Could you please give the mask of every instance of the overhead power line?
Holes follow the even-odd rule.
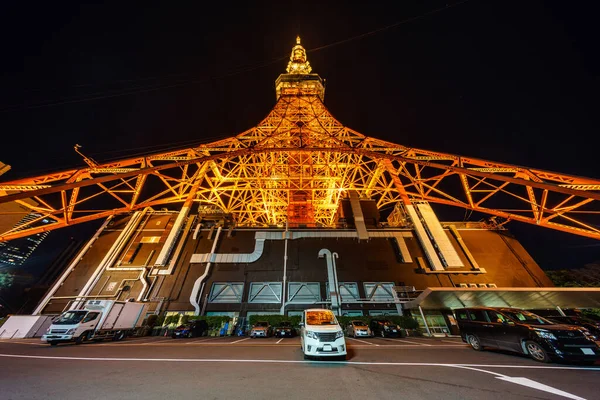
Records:
[[[98,92],[80,96],[74,96],[69,98],[27,105],[13,105],[0,109],[0,113],[56,106],[84,102],[99,100],[155,91],[186,86],[194,84],[200,84],[222,79],[263,68],[287,59],[290,55],[285,55],[266,61],[244,66],[237,67],[229,72],[220,75],[198,79],[187,80],[169,84],[157,84]],[[324,50],[336,46],[371,36],[426,17],[466,3],[470,0],[463,0],[458,2],[446,5],[416,16],[408,18],[386,26],[361,34],[315,48],[307,49],[308,54]],[[152,80],[154,78],[141,78],[143,79],[126,80],[116,81],[119,82],[132,82]],[[76,87],[93,86],[92,84],[83,84]]]

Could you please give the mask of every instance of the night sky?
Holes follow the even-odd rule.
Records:
[[[210,2],[152,2],[134,3],[119,2],[113,6],[63,2],[4,2],[0,5],[1,55],[0,126],[2,138],[0,159],[14,168],[1,181],[84,165],[72,146],[80,143],[83,152],[101,162],[137,154],[188,146],[235,135],[259,123],[275,104],[274,81],[285,69],[296,35],[300,35],[314,71],[326,80],[325,104],[334,116],[345,125],[364,134],[403,145],[476,157],[600,179],[600,166],[593,141],[599,130],[598,117],[599,70],[597,12],[589,2],[541,1],[468,1],[421,1],[357,2],[352,7],[343,2]],[[600,246],[597,241],[514,222],[507,225],[544,269],[575,268],[600,259]],[[441,218],[461,219],[468,217],[462,208],[439,213]]]

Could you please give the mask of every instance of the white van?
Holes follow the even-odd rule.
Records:
[[[300,327],[300,335],[302,351],[303,351],[305,360],[311,357],[330,357],[345,361],[347,353],[345,340],[343,331],[332,311],[328,309],[308,309],[303,311]]]

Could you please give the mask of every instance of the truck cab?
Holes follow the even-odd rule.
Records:
[[[42,337],[42,341],[45,341],[52,345],[56,345],[60,342],[67,342],[74,341],[78,344],[84,341],[88,337],[84,333],[89,332],[93,332],[97,326],[103,313],[99,311],[81,310],[70,310],[62,314],[55,319],[47,332]]]

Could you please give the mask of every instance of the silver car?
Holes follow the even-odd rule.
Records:
[[[349,323],[346,329],[347,336],[350,336],[355,338],[360,337],[373,337],[372,333],[366,322],[359,320],[353,320],[349,322]]]

